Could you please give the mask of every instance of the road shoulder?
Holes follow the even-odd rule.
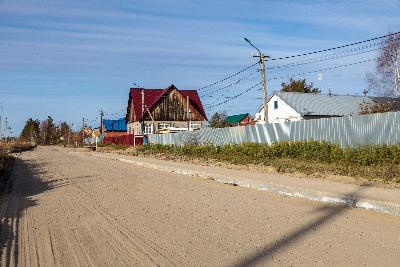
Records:
[[[138,166],[169,172],[210,179],[227,184],[271,192],[286,196],[303,198],[309,200],[371,210],[378,212],[400,216],[400,189],[379,188],[366,185],[345,184],[341,183],[316,179],[304,178],[273,174],[255,172],[244,170],[236,170],[215,166],[205,166],[182,162],[169,161],[156,159],[122,155],[114,153],[85,152],[91,155],[99,158],[116,160]]]

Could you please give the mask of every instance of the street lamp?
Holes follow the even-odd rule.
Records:
[[[244,40],[248,43],[258,51],[260,55],[262,54],[260,50],[254,45],[253,45],[249,39],[245,37],[244,36]]]
[[[265,66],[265,58],[267,58],[267,56],[265,56],[263,52],[262,52],[254,45],[251,42],[248,38],[244,38],[244,40],[248,43],[259,52],[259,55],[257,56],[253,55],[253,57],[259,57],[260,59],[259,64],[260,62],[261,68],[262,88],[263,105],[264,113],[264,119],[265,123],[268,123],[268,108],[267,101],[266,82],[266,77],[265,71],[266,73]]]

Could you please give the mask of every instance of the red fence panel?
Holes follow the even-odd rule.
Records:
[[[133,134],[129,134],[125,135],[116,137],[104,137],[102,141],[104,143],[122,144],[129,145],[133,145],[131,146],[138,145],[142,145],[143,143],[143,136],[136,136]]]

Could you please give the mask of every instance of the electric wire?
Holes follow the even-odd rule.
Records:
[[[361,51],[357,53],[347,54],[334,56],[330,57],[326,57],[319,59],[317,59],[317,58],[311,61],[300,61],[288,64],[281,65],[270,67],[265,68],[269,70],[275,69],[279,69],[288,67],[299,66],[309,64],[322,62],[336,59],[359,55],[369,53],[369,52],[373,52],[378,50],[378,48],[374,48],[376,49],[365,50],[367,51]]]
[[[248,80],[256,74],[260,73],[258,71],[254,72],[249,74],[250,75],[244,76],[227,85],[220,88],[216,89],[211,92],[212,91],[207,91],[207,93],[204,92],[198,96],[203,97],[213,97],[216,95],[211,95],[211,93],[214,94],[217,92],[221,91],[228,88],[227,92],[228,91],[230,90],[229,88],[233,86],[237,85],[242,82],[246,80]]]
[[[376,60],[374,59],[367,59],[369,60],[365,60],[336,66],[317,70],[300,73],[282,76],[270,78],[266,80],[268,81],[285,78],[295,76],[309,74],[324,71],[341,68],[343,67],[347,67],[364,63],[370,62]],[[261,82],[257,84],[256,84],[242,92],[226,100],[220,102],[216,104],[205,106],[207,108],[213,108],[224,104],[229,102],[246,93],[250,91],[259,85],[263,83]]]
[[[328,55],[324,57],[314,59],[310,59],[306,61],[302,61],[278,66],[267,67],[268,70],[302,65],[316,63],[334,59],[352,56],[358,55],[375,51],[378,49],[372,49],[365,51],[359,51],[376,46],[381,44],[381,42],[376,42],[372,44],[355,48],[342,52],[337,55],[333,54],[331,57]],[[285,57],[275,58],[270,58],[265,60],[272,61],[284,59],[288,59],[303,56],[316,54],[329,51],[336,50],[357,45],[363,44],[396,35],[400,34],[400,32],[393,33],[377,37],[349,44],[331,48],[316,51],[295,55]],[[210,84],[197,90],[203,90],[225,81],[236,76],[254,66],[260,62],[257,62],[236,73],[216,82]],[[236,84],[233,82],[217,90],[218,91],[228,88]],[[351,52],[348,54],[341,55],[341,54]],[[202,97],[206,96],[203,93]],[[208,92],[207,96],[210,94]]]
[[[259,63],[257,62],[237,72],[236,73],[225,78],[210,84],[202,87],[198,89],[198,91],[203,90],[210,87],[220,83],[229,79],[238,75],[251,68],[252,67],[253,67]]]
[[[205,107],[208,108],[213,108],[221,105],[231,101],[234,99],[235,99],[240,96],[250,91],[258,86],[262,84],[262,82],[260,82],[258,83],[236,95],[226,100],[219,103],[207,106]]]
[[[300,73],[287,75],[276,77],[270,78],[266,80],[268,81],[285,78],[289,77],[302,75],[314,73],[321,72],[334,69],[356,65],[373,61],[376,59],[367,59],[369,60],[365,60],[351,63],[347,64],[340,65],[332,67],[311,71]]]
[[[268,58],[265,60],[269,61],[273,61],[287,59],[315,54],[339,49],[352,46],[361,44],[377,40],[400,34],[400,32],[397,32],[393,33],[377,37],[353,43],[335,47],[316,51],[309,52],[301,54],[294,55],[276,58]]]

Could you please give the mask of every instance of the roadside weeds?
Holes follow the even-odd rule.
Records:
[[[148,145],[136,147],[104,146],[98,152],[116,152],[121,154],[192,163],[201,165],[218,166],[234,169],[243,169],[266,173],[276,173],[299,177],[310,177],[338,182],[389,188],[400,188],[400,166],[399,162],[400,146],[365,146],[355,149],[343,148],[325,142],[309,141],[307,142],[281,142],[273,145],[257,144],[252,143],[239,145],[219,146],[221,147],[210,146],[188,145],[180,147],[161,145]]]

